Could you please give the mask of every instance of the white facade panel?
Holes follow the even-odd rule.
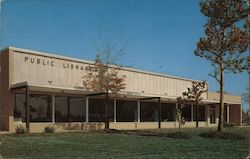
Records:
[[[13,84],[21,82],[27,81],[33,84],[42,85],[63,87],[72,88],[83,88],[82,82],[85,71],[85,67],[92,63],[85,62],[78,60],[67,59],[66,57],[62,58],[56,57],[53,55],[42,55],[34,53],[28,53],[13,51],[13,81],[11,81]],[[138,95],[149,96],[172,97],[176,97],[182,95],[182,92],[187,90],[187,87],[191,87],[192,83],[192,80],[188,80],[165,76],[160,74],[156,74],[142,71],[124,68],[118,73],[122,76],[125,75],[126,89],[122,91],[127,92],[135,93]],[[204,99],[206,99],[206,94],[204,94]]]

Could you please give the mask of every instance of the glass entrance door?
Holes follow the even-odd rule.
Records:
[[[216,111],[215,106],[210,106],[210,124],[215,124],[216,122]]]

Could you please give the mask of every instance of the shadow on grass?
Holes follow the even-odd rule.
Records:
[[[246,137],[240,134],[229,132],[225,132],[211,131],[207,131],[209,132],[204,132],[199,134],[200,137],[212,139],[220,139],[235,140],[245,140],[246,138]]]
[[[227,129],[227,132],[218,132],[214,130],[215,131],[200,129],[192,129],[192,131],[188,130],[183,131],[173,130],[167,130],[162,131],[156,130],[121,130],[111,129],[106,131],[104,130],[98,130],[85,132],[81,131],[62,132],[50,133],[44,133],[16,134],[7,134],[3,136],[20,136],[25,137],[34,136],[65,136],[80,135],[86,133],[92,133],[113,134],[119,134],[135,136],[154,137],[168,138],[179,139],[190,139],[193,137],[199,137],[211,139],[215,139],[236,140],[245,140],[246,138],[244,132],[240,134],[231,131],[236,129],[229,128],[231,129]]]
[[[193,135],[189,135],[191,134],[184,131],[165,132],[150,131],[142,130],[121,130],[111,129],[107,131],[105,131],[105,133],[112,134],[117,134],[134,135],[138,136],[155,137],[165,137],[177,139],[191,139]],[[216,139],[233,140],[244,140],[247,138],[241,134],[239,134],[231,132],[224,132],[212,131],[208,131],[206,132],[202,132],[197,135],[200,137],[212,139]]]
[[[181,132],[177,131],[178,132],[172,132],[164,133],[152,131],[140,130],[122,130],[122,131],[114,129],[110,129],[110,130],[105,131],[106,133],[111,134],[117,134],[134,135],[140,136],[155,137],[165,137],[177,139],[189,139],[192,137],[189,135],[185,132]]]

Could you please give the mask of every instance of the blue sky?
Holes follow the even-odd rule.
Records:
[[[203,35],[206,19],[200,12],[198,0],[104,0],[21,0],[4,0],[1,5],[0,48],[11,46],[49,52],[83,59],[94,60],[96,51],[94,45],[98,38],[98,31],[104,25],[114,32],[122,32],[122,38],[128,42],[125,47],[126,53],[119,62],[122,64],[132,66],[144,70],[158,72],[167,74],[201,80],[208,80],[210,87],[210,91],[217,91],[219,86],[214,79],[208,76],[212,69],[209,62],[194,55],[193,53],[196,48],[196,44],[199,38]],[[249,86],[249,76],[246,72],[241,74],[227,74],[225,82],[225,91],[235,94],[243,94]]]

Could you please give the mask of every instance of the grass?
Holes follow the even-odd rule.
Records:
[[[242,134],[246,137],[246,140],[229,140],[209,139],[198,137],[201,132],[211,131],[211,129],[200,128],[198,129],[193,128],[191,129],[183,129],[184,133],[190,135],[192,139],[176,139],[165,137],[143,136],[132,133],[130,135],[113,133],[111,134],[96,132],[74,133],[37,134],[26,135],[18,135],[14,134],[10,135],[2,135],[1,154],[3,158],[7,158],[48,159],[53,158],[68,159],[72,158],[97,159],[155,159],[173,159],[177,158],[182,159],[186,159],[190,158],[195,159],[212,159],[219,158],[228,159],[230,158],[235,159],[240,158],[238,159],[246,158],[250,150],[250,128],[226,128],[224,131]],[[159,133],[172,133],[178,130],[175,129],[163,129],[159,130],[150,130]]]

